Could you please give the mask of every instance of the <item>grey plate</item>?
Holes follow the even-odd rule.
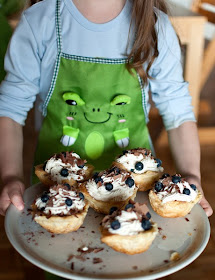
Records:
[[[210,234],[210,225],[207,217],[201,206],[195,205],[190,214],[182,218],[170,219],[159,217],[150,207],[147,193],[138,193],[136,201],[147,203],[153,220],[158,224],[159,229],[159,233],[150,248],[145,252],[141,254],[131,256],[120,253],[113,250],[100,241],[100,235],[99,226],[103,216],[90,209],[83,225],[77,232],[61,235],[54,235],[46,231],[32,220],[32,217],[28,210],[36,196],[42,192],[45,188],[42,184],[37,184],[27,189],[24,194],[25,210],[20,213],[12,204],[8,209],[5,220],[5,228],[8,238],[13,246],[22,256],[35,265],[43,269],[52,273],[68,279],[152,279],[156,279],[173,273],[187,266],[199,256],[207,245]],[[78,249],[83,247],[104,249],[99,252],[92,252],[81,255]],[[175,251],[181,255],[179,261],[170,261],[170,256]]]

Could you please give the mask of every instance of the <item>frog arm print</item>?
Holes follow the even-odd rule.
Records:
[[[129,144],[129,130],[128,128],[124,128],[124,129],[117,130],[113,132],[114,138],[116,143],[120,148],[124,148],[128,146]],[[118,105],[116,106],[130,104],[131,100],[131,99],[129,96],[125,95],[121,94],[123,95],[118,95],[111,101],[111,105],[113,106]],[[124,115],[118,115],[119,117],[118,123],[124,123],[126,122],[126,118],[125,120]]]
[[[61,143],[65,146],[72,146],[74,144],[78,137],[79,133],[79,129],[68,126],[63,126],[63,135],[60,141],[61,141]]]
[[[118,130],[114,131],[113,133],[116,144],[121,148],[124,148],[128,146],[129,144],[129,130],[128,128],[124,128],[126,129]]]
[[[63,135],[61,138],[60,142],[65,146],[71,146],[74,144],[78,137],[79,133],[79,129],[77,128],[71,127],[73,126],[64,125],[63,128]],[[80,97],[78,94],[71,92],[67,92],[63,94],[63,99],[68,105],[73,106],[77,106],[77,105],[81,106],[85,105],[85,103]],[[66,117],[66,119],[70,121],[74,120],[75,113],[73,113]]]

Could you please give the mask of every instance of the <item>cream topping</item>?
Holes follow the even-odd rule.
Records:
[[[88,167],[86,166],[85,166],[82,168],[78,167],[78,166],[76,163],[73,167],[70,163],[63,163],[61,159],[60,158],[56,159],[55,157],[51,157],[47,162],[46,164],[45,171],[50,174],[54,181],[58,182],[56,183],[60,183],[63,182],[61,181],[66,179],[70,180],[71,178],[77,181],[80,181],[84,179],[84,174]],[[69,169],[68,170],[69,175],[65,177],[60,175],[60,173],[63,168]],[[76,153],[72,153],[72,157],[73,156],[79,159],[80,157]]]
[[[142,174],[148,171],[164,172],[163,171],[163,167],[160,166],[160,167],[157,166],[158,164],[150,152],[148,155],[141,154],[137,155],[128,152],[124,155],[115,160],[124,166],[129,171],[133,169],[136,174]],[[143,168],[144,169],[140,170],[135,169],[135,165],[137,162],[141,162],[143,164]]]
[[[111,177],[101,176],[103,182],[100,187],[93,179],[89,180],[86,185],[87,190],[92,197],[97,200],[104,201],[114,200],[117,201],[122,201],[127,199],[133,195],[136,188],[135,184],[130,188],[125,182],[124,178],[123,180],[123,175],[114,180]],[[113,189],[110,191],[106,190],[105,185],[105,183],[110,183],[113,185]]]
[[[136,235],[141,232],[145,231],[144,230],[142,227],[141,223],[138,218],[136,213],[134,212],[129,212],[122,210],[120,215],[115,218],[117,220],[120,222],[120,228],[115,230],[111,228],[110,224],[107,225],[107,228],[110,233],[120,235]]]
[[[164,186],[163,190],[159,191],[161,192],[156,192],[156,193],[161,201],[164,203],[166,203],[172,201],[180,201],[189,202],[194,201],[197,195],[197,191],[193,190],[190,186],[190,184],[186,181],[182,181],[184,182],[180,182],[176,183],[170,182],[168,186]],[[184,188],[186,188],[190,190],[190,194],[188,195],[183,193]],[[158,180],[161,182],[165,179]]]
[[[39,210],[43,208],[46,208],[42,211],[46,214],[57,215],[59,214],[64,215],[68,215],[70,211],[71,210],[75,210],[82,211],[85,205],[85,202],[79,196],[76,191],[61,189],[63,188],[58,188],[58,190],[50,189],[48,194],[50,198],[49,199],[45,204],[41,199],[41,197],[38,198],[35,203],[37,207]],[[66,205],[65,201],[69,197],[72,201],[72,205],[70,206]],[[50,204],[49,200],[50,201],[52,202]]]

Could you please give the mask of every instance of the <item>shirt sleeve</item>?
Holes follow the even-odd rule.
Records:
[[[181,51],[178,39],[167,15],[160,12],[158,16],[158,20],[156,25],[158,34],[158,46],[159,54],[152,66],[149,73],[153,77],[149,81],[149,88],[152,95],[152,99],[160,113],[162,117],[165,128],[168,130],[175,128],[187,121],[195,121],[195,117],[193,112],[191,103],[192,99],[189,93],[188,87],[188,83],[183,80],[183,70],[181,60]]]
[[[24,125],[28,112],[33,106],[36,96],[39,92],[40,70],[40,65],[41,61],[39,56],[37,43],[31,28],[26,19],[25,15],[23,14],[19,24],[14,33],[9,44],[5,59],[5,69],[7,73],[5,78],[0,87],[0,116],[8,117],[21,124]]]

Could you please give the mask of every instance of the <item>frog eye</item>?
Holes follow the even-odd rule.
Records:
[[[65,92],[67,93],[64,93],[62,97],[63,97],[64,100],[68,105],[73,106],[77,106],[77,105],[81,106],[85,105],[85,103],[78,94],[70,92]]]
[[[76,106],[77,104],[78,103],[74,100],[69,99],[65,101],[67,102],[66,103],[69,105],[71,105]]]
[[[112,99],[111,104],[112,106],[117,105],[123,105],[130,104],[131,100],[131,98],[129,96],[125,95],[118,95],[116,96],[115,96],[113,100]]]

